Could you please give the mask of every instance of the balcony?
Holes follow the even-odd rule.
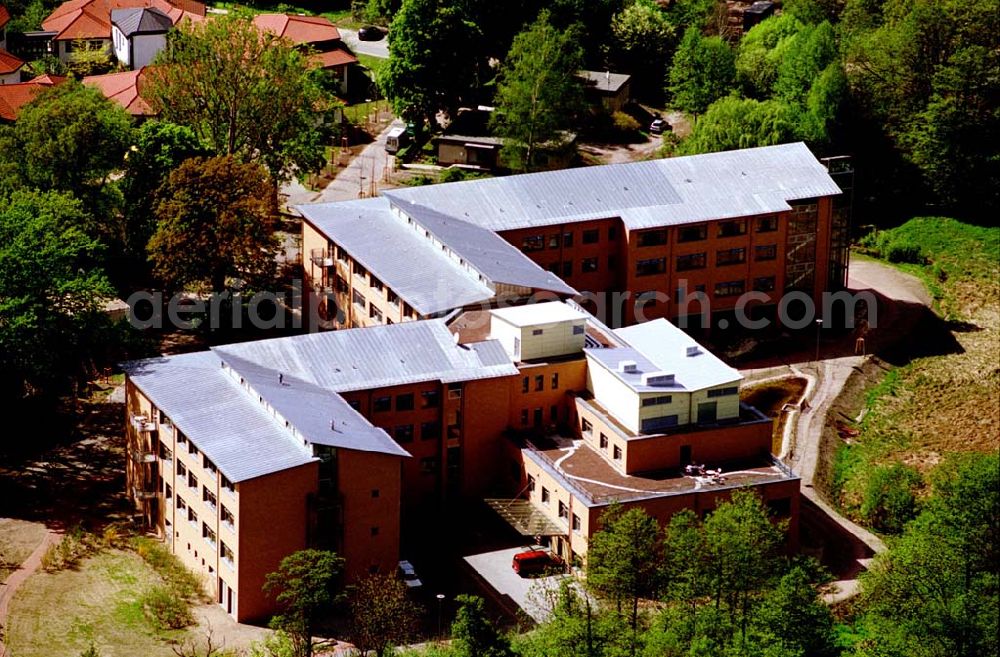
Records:
[[[156,498],[160,491],[152,490],[144,490],[137,486],[133,486],[132,493],[134,498],[140,500],[151,500]]]
[[[137,463],[155,463],[157,459],[157,455],[151,451],[134,451],[130,453],[133,461]]]
[[[334,264],[334,258],[332,253],[325,249],[319,248],[317,249],[311,249],[310,254],[310,260],[313,265],[320,267],[332,267]]]
[[[151,433],[156,431],[157,427],[156,423],[150,420],[145,415],[136,415],[132,417],[131,422],[134,429],[140,433]]]

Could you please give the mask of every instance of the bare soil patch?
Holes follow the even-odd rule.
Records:
[[[45,537],[47,530],[43,523],[22,520],[11,518],[0,518],[0,582],[4,581],[35,549]]]
[[[787,404],[796,405],[800,402],[807,386],[807,379],[800,377],[790,377],[745,387],[741,391],[741,401],[753,406],[769,417],[778,419],[773,429],[771,450],[773,454],[780,454],[785,426],[788,416],[783,410]]]

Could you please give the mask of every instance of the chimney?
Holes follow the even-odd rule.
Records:
[[[695,345],[696,346],[691,346],[686,348],[686,356],[691,357],[699,355],[701,352],[699,346]]]

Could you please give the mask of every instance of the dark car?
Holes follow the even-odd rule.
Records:
[[[655,118],[651,123],[648,131],[652,134],[662,134],[665,130],[669,130],[670,128],[669,124],[665,120],[661,118]]]
[[[372,25],[361,27],[358,31],[358,38],[362,41],[378,41],[382,39],[385,33],[382,28]]]

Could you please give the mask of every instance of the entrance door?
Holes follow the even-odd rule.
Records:
[[[537,428],[541,427],[543,423],[543,409],[537,407],[534,411],[534,426]]]
[[[698,415],[697,422],[700,424],[708,424],[716,422],[717,418],[717,402],[707,402],[698,404]]]

